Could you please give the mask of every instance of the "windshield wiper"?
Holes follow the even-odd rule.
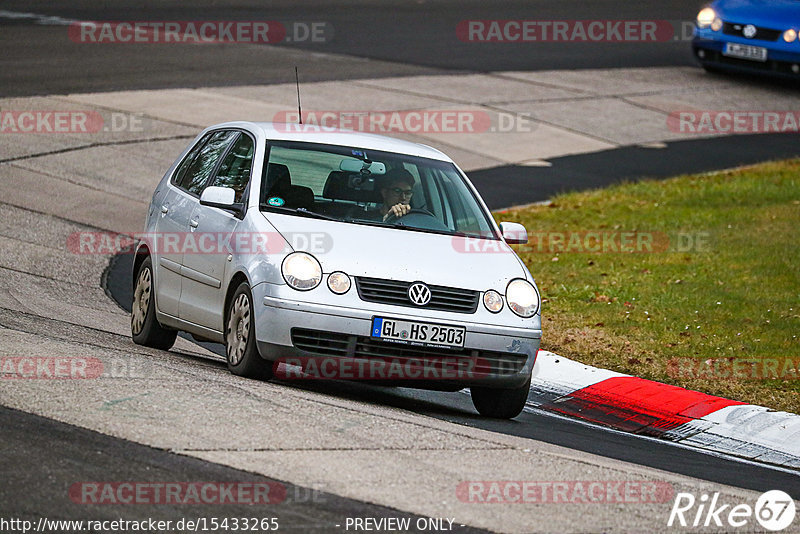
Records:
[[[497,240],[496,237],[485,236],[466,233],[459,231],[446,230],[448,231],[426,228],[406,225],[400,221],[391,224],[381,223],[382,226],[399,229],[427,233],[457,237],[477,238]]]
[[[426,233],[464,237],[476,237],[485,238],[488,236],[478,236],[456,231],[447,231],[410,226],[400,221],[389,223],[368,219],[363,219],[351,217],[343,218],[339,218],[316,212],[311,211],[306,208],[290,208],[278,206],[261,205],[261,209],[272,210],[306,217],[332,221],[372,226],[390,228]]]
[[[308,217],[341,222],[342,219],[319,213],[311,211],[306,208],[301,207],[299,208],[291,208],[267,205],[260,205],[261,209],[272,210]]]
[[[452,231],[447,231],[425,228],[407,225],[401,222],[394,222],[396,223],[389,224],[383,223],[384,226],[397,229],[427,233],[442,235],[453,235]]]
[[[326,220],[337,221],[342,221],[342,219],[324,214],[316,212],[311,211],[306,208],[301,207],[295,209],[295,212],[300,213],[306,216],[318,218]]]

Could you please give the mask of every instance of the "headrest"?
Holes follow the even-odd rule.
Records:
[[[283,164],[269,163],[268,165],[267,178],[268,189],[271,191],[277,191],[284,190],[291,186],[291,179],[289,170],[287,166]]]

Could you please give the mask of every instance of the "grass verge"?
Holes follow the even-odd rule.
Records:
[[[552,204],[496,212],[497,219],[525,224],[531,238],[529,244],[515,247],[537,281],[543,297],[543,348],[588,364],[772,408],[800,413],[800,160],[796,159],[705,175],[682,176],[666,180],[637,182],[594,191],[556,196]]]

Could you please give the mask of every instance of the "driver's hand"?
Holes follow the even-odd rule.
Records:
[[[397,218],[402,217],[409,213],[411,210],[411,206],[407,204],[398,203],[390,208],[390,209],[384,217],[383,220],[387,220],[391,215]]]

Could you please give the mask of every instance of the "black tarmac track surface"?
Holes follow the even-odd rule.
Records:
[[[120,90],[245,85],[294,82],[294,66],[299,66],[302,82],[411,75],[493,71],[688,66],[693,64],[683,24],[693,19],[702,1],[688,0],[630,2],[565,0],[432,0],[201,1],[188,4],[174,0],[147,2],[133,0],[46,2],[7,0],[0,5],[0,97]],[[267,481],[264,477],[133,443],[8,408],[0,408],[0,517],[68,519],[172,519],[209,516],[208,508],[186,505],[145,506],[138,510],[111,505],[96,506],[74,503],[67,492],[73,483],[85,481]],[[476,414],[467,395],[333,382],[310,385],[320,393],[393,406],[460,424],[525,437],[720,483],[761,491],[779,488],[800,499],[800,478],[796,474],[733,461],[544,414],[527,412],[512,421],[485,420]],[[553,159],[550,167],[501,167],[469,173],[492,209],[547,199],[558,192],[591,188],[643,177],[661,178],[686,172],[700,172],[800,154],[800,137],[793,135],[759,135],[669,143],[662,149],[632,147]],[[87,44],[69,40],[69,23],[76,20],[137,21],[198,20],[279,21],[288,28],[321,21],[326,27],[325,42],[282,42],[278,46],[227,44]],[[677,31],[673,38],[658,43],[472,43],[459,40],[456,30],[461,21],[490,19],[587,20],[666,20]],[[402,512],[322,493],[309,500],[309,489],[286,484],[289,500],[254,513],[253,507],[219,505],[214,516],[278,517],[282,529],[303,532],[338,531],[343,517],[414,517]],[[105,289],[122,307],[129,309],[131,256],[115,257],[103,281]]]
[[[172,528],[159,530],[163,532],[194,531],[190,528],[177,529],[178,521],[206,521],[207,527],[211,518],[247,518],[249,525],[258,525],[255,532],[267,532],[269,528],[262,528],[262,520],[276,519],[280,531],[299,532],[343,532],[346,518],[408,518],[413,527],[419,516],[381,506],[360,502],[310,488],[301,487],[220,465],[152,448],[9,408],[0,407],[0,468],[4,476],[0,489],[0,518],[32,521],[35,527],[40,520],[143,521],[172,521]],[[212,484],[203,498],[224,501],[216,504],[197,504],[198,500],[188,492],[178,494],[184,502],[164,502],[165,490],[149,489],[138,497],[126,490],[103,492],[94,488],[117,487],[104,484],[122,481],[138,484],[140,488],[154,488],[161,484],[187,483]],[[454,524],[455,533],[486,532]],[[63,526],[42,531],[57,532],[80,531]],[[268,492],[259,492],[254,504],[254,487],[269,488]],[[12,532],[16,529],[0,524],[0,532]],[[115,502],[118,498],[134,501],[130,503]],[[135,530],[116,528],[107,532]],[[225,494],[225,487],[236,488]]]
[[[0,8],[12,14],[0,14],[0,45],[4,52],[0,61],[0,96],[30,95],[154,88],[174,88],[265,84],[294,82],[294,65],[299,66],[302,82],[437,73],[669,66],[686,66],[694,64],[689,45],[690,28],[701,2],[690,0],[623,2],[616,0],[442,0],[278,1],[234,0],[192,2],[115,0],[100,3],[90,0],[69,2],[6,0]],[[190,44],[84,43],[69,39],[69,21],[274,21],[284,26],[291,41],[282,40],[277,46],[258,44]],[[659,42],[541,42],[469,42],[459,39],[458,26],[465,21],[483,21],[504,19],[550,21],[657,21],[671,32]],[[315,42],[308,31],[314,23],[324,25]],[[20,17],[21,12],[60,18]],[[321,57],[303,52],[338,55]]]
[[[468,395],[462,392],[441,392],[401,388],[388,388],[353,382],[329,381],[309,385],[306,380],[301,386],[296,383],[284,383],[285,387],[296,387],[344,398],[396,407],[459,424],[531,439],[620,460],[733,486],[762,491],[780,488],[796,498],[800,497],[800,473],[781,471],[759,465],[730,460],[672,444],[609,430],[541,412],[524,412],[516,418],[508,421],[483,418],[477,414]],[[130,311],[132,254],[122,254],[113,258],[105,277],[105,289],[124,310]],[[203,346],[224,358],[224,348],[221,344],[203,343]],[[224,368],[225,362],[221,359],[218,364]],[[192,365],[193,361],[187,360],[186,365]]]

